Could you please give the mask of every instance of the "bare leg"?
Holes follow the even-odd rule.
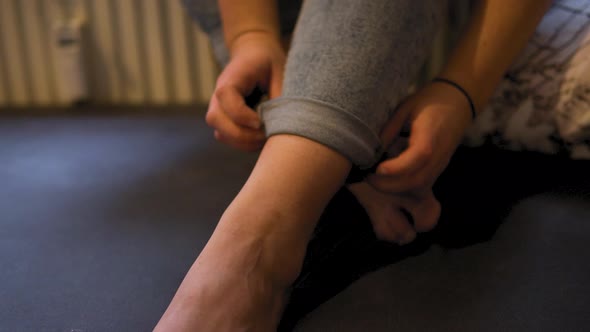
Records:
[[[155,330],[160,331],[270,331],[276,329],[287,293],[288,288],[299,273],[307,244],[317,221],[326,204],[341,186],[350,168],[350,162],[340,154],[320,144],[301,137],[286,135],[278,135],[270,138],[263,150],[254,170],[244,187],[223,215],[212,237],[182,283],[172,302]]]

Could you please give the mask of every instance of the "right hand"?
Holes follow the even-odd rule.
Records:
[[[389,147],[392,141],[394,147],[400,142],[401,146],[407,145],[397,156],[382,162],[378,165],[375,174],[371,174],[367,178],[368,183],[381,192],[394,194],[430,190],[450,161],[452,156],[464,137],[465,132],[472,120],[469,102],[458,89],[445,83],[433,82],[420,89],[401,104],[393,117],[386,125],[381,134],[382,141]],[[410,130],[408,139],[398,137],[400,130],[406,124]]]
[[[431,230],[437,225],[442,208],[432,191],[432,186],[445,168],[463,136],[465,130],[471,122],[469,104],[460,91],[445,84],[431,83],[419,90],[403,102],[392,119],[388,121],[381,135],[383,145],[397,147],[398,156],[380,163],[375,174],[369,175],[364,183],[349,185],[350,189],[367,211],[377,236],[381,239],[402,244],[412,241],[418,232],[426,232]],[[405,124],[410,128],[409,140],[398,135]]]
[[[286,60],[286,54],[279,39],[263,32],[248,32],[235,39],[231,46],[231,59],[218,78],[214,93],[211,99],[206,117],[207,124],[215,129],[214,135],[217,140],[240,150],[251,151],[259,150],[265,142],[265,136],[260,118],[256,112],[245,104],[245,98],[257,87],[268,93],[271,99],[280,95],[282,87],[283,73]]]

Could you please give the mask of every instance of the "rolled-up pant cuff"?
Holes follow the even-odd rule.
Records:
[[[259,113],[264,124],[267,137],[279,134],[289,134],[304,137],[320,143],[340,153],[350,160],[352,164],[361,168],[369,168],[377,162],[382,154],[381,143],[378,135],[356,116],[336,106],[320,101],[306,98],[280,97],[260,104]]]

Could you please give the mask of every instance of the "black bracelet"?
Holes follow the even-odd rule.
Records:
[[[448,84],[454,87],[462,93],[466,98],[467,99],[470,106],[472,117],[474,120],[476,116],[476,112],[474,104],[470,96],[465,89],[463,89],[460,85],[455,82],[445,78],[437,77],[433,79],[433,82],[440,82]]]

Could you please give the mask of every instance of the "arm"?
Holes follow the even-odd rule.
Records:
[[[382,140],[387,145],[394,141],[394,146],[399,146],[398,134],[403,124],[410,124],[410,135],[407,148],[396,157],[382,162],[377,168],[376,174],[371,175],[366,179],[373,188],[387,194],[404,195],[424,201],[431,198],[431,188],[438,177],[446,167],[472,120],[470,107],[466,97],[456,88],[444,83],[433,82],[422,88],[404,102],[382,132]],[[552,2],[551,0],[522,0],[509,2],[504,0],[482,0],[477,3],[467,27],[439,76],[456,82],[466,90],[473,100],[476,111],[481,112],[486,102],[490,98],[505,72],[525,45]],[[417,218],[416,229],[429,229],[419,224]]]
[[[408,148],[397,157],[381,163],[376,171],[384,177],[374,177],[372,182],[377,189],[388,192],[402,192],[419,187],[430,187],[445,167],[452,154],[460,142],[471,121],[470,108],[465,96],[454,87],[441,83],[431,83],[421,89],[401,106],[398,112],[383,130],[382,138],[385,143],[389,143],[398,135],[403,123],[410,122],[412,131]],[[473,100],[476,110],[480,111],[491,96],[503,75],[515,58],[523,48],[552,2],[551,0],[521,0],[508,3],[504,0],[482,0],[477,2],[473,15],[463,34],[439,76],[452,80],[464,88]]]
[[[494,91],[506,71],[532,35],[543,16],[551,4],[553,0],[522,0],[509,2],[504,0],[482,0],[477,2],[471,19],[464,34],[454,49],[440,76],[453,80],[467,90],[473,100],[477,110],[481,110]]]
[[[277,0],[218,0],[223,26],[224,38],[227,46],[231,53],[235,41],[245,34],[252,32],[265,34],[269,37],[275,39],[280,42],[281,36]]]

